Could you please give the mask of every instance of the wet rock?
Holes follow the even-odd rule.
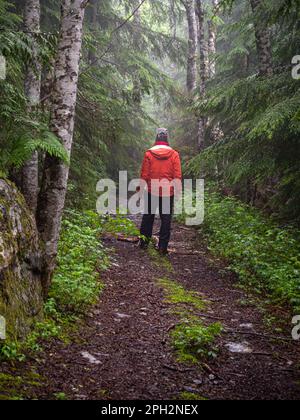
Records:
[[[253,353],[253,350],[250,348],[248,343],[246,342],[242,342],[244,343],[229,343],[224,346],[232,353],[248,354]]]
[[[127,319],[131,318],[131,316],[126,314],[120,313],[119,313],[114,314],[118,317],[116,318],[123,319]]]
[[[103,363],[97,359],[93,355],[86,351],[85,351],[81,353],[82,357],[87,360],[90,364],[97,365],[99,365]]]
[[[192,381],[194,382],[193,383],[198,386],[199,386],[203,384],[203,380],[201,379],[196,379]]]
[[[34,322],[42,319],[43,313],[43,303],[41,281],[41,257],[37,230],[34,219],[26,205],[24,198],[13,184],[3,179],[0,179],[0,315],[6,319],[6,334],[8,339],[24,339],[29,333]]]
[[[243,323],[242,325],[241,323],[239,327],[243,329],[253,329],[253,324],[251,323]]]

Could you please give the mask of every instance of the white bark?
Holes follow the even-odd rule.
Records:
[[[54,82],[52,98],[51,121],[51,129],[58,137],[70,156],[72,148],[76,102],[83,29],[86,1],[80,0],[62,0],[59,42],[54,74]],[[43,282],[45,294],[47,293],[51,281],[52,273],[55,268],[59,235],[66,194],[69,171],[69,167],[57,158],[46,156],[41,191],[39,197],[37,222],[40,234],[45,246],[44,265],[44,277]]]
[[[189,38],[188,43],[188,49],[187,72],[187,89],[190,94],[195,91],[197,87],[197,25],[194,0],[181,0],[186,10],[188,25]]]
[[[209,75],[212,79],[215,76],[216,72],[216,66],[215,62],[216,58],[216,46],[217,32],[217,28],[213,20],[209,20],[208,25],[208,41],[209,63]],[[215,13],[219,4],[219,0],[212,0],[212,4],[214,12]]]
[[[216,60],[217,44],[216,46],[217,40],[217,29],[216,25],[213,20],[209,20],[208,25],[208,44],[209,62],[208,66],[209,70],[209,78],[214,78],[216,74]],[[221,128],[219,123],[218,123],[212,127],[211,134],[211,139],[214,144],[221,140],[225,136]],[[219,0],[212,0],[213,12],[215,14],[218,12]]]
[[[40,31],[40,0],[26,0],[24,12],[24,28],[30,38],[31,37],[33,49],[33,58],[32,63],[26,68],[25,83],[25,92],[28,102],[28,113],[33,115],[40,103],[41,81],[41,66],[38,59],[36,36]],[[29,207],[34,215],[36,211],[38,192],[38,154],[36,151],[30,160],[24,164],[21,173],[21,188]]]

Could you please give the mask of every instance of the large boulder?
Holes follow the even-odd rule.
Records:
[[[24,339],[30,331],[35,321],[40,320],[43,314],[43,296],[41,284],[40,267],[40,255],[38,235],[34,219],[28,208],[22,195],[12,183],[0,178],[0,317],[4,318],[6,322],[6,335],[8,339]]]

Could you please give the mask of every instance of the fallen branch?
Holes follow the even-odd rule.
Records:
[[[123,242],[133,243],[137,243],[139,242],[139,238],[137,237],[129,237],[122,235],[118,235],[117,238],[118,241]]]

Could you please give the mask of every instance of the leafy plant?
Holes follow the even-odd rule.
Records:
[[[226,258],[230,264],[229,268],[238,274],[241,281],[245,282],[252,287],[255,291],[264,290],[270,293],[275,301],[282,304],[289,303],[297,313],[300,308],[300,236],[298,230],[286,228],[280,228],[273,222],[256,209],[245,204],[233,197],[225,197],[208,187],[205,199],[206,204],[204,224],[200,227],[200,231],[206,236],[211,252]]]
[[[116,215],[112,216],[108,216],[104,217],[103,222],[103,231],[110,233],[117,236],[118,234],[122,234],[127,237],[134,236],[140,237],[140,233],[135,223],[127,217],[124,215],[122,215],[118,212]]]
[[[216,339],[222,332],[222,326],[218,323],[209,325],[206,328],[200,320],[187,321],[189,322],[179,324],[171,334],[172,340],[178,356],[179,360],[183,362],[188,362],[197,363],[206,358],[215,358],[217,355],[217,349],[214,344]]]
[[[100,240],[100,234],[102,229],[101,220],[97,214],[86,211],[81,213],[69,210],[66,214],[63,224],[62,232],[59,246],[58,265],[53,281],[50,293],[50,300],[47,304],[47,310],[55,316],[58,313],[68,314],[73,316],[84,314],[87,308],[96,301],[104,285],[100,282],[98,270],[107,268],[109,260],[104,248]]]

